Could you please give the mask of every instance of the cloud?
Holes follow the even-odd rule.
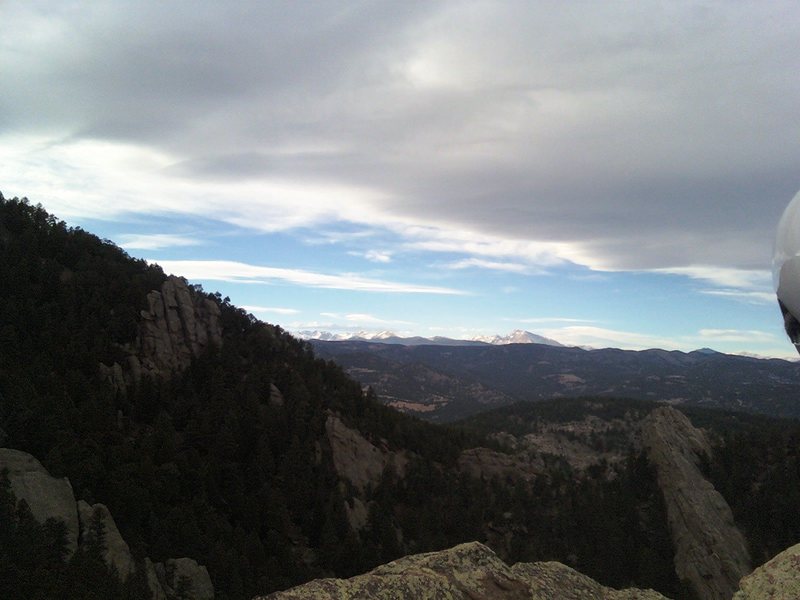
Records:
[[[530,272],[530,267],[526,265],[518,263],[494,261],[476,258],[470,258],[444,264],[443,266],[448,269],[460,270],[465,269],[476,268],[522,274]]]
[[[354,274],[340,274],[332,275],[297,269],[278,268],[261,266],[232,261],[194,260],[156,260],[149,261],[158,264],[167,272],[179,275],[191,280],[214,280],[241,283],[283,283],[311,287],[368,292],[426,294],[463,295],[464,292],[451,288],[394,282],[367,278]]]
[[[698,332],[700,337],[704,339],[716,342],[731,342],[754,343],[764,342],[768,343],[775,342],[776,338],[772,333],[756,330],[717,329],[703,329]]]
[[[385,326],[408,325],[413,325],[413,323],[407,321],[392,319],[383,319],[367,313],[356,313],[344,314],[328,312],[324,312],[319,314],[321,316],[334,319],[344,320],[350,323],[355,323],[366,324],[372,326]]]
[[[542,329],[539,333],[544,336],[556,340],[565,345],[572,346],[587,346],[600,348],[609,347],[614,347],[637,350],[641,350],[653,348],[662,348],[670,350],[686,350],[694,348],[691,343],[679,342],[673,339],[661,336],[655,336],[634,332],[590,326],[575,325],[563,327]]]
[[[728,289],[720,289],[702,290],[701,293],[707,295],[726,297],[741,300],[748,303],[755,304],[775,304],[777,307],[777,300],[774,292],[751,291]]]
[[[115,218],[140,212],[200,215],[268,232],[341,222],[389,228],[403,235],[410,249],[460,253],[473,258],[519,261],[541,267],[572,263],[598,270],[687,269],[700,263],[732,269],[763,270],[780,211],[796,191],[800,139],[796,135],[800,95],[792,74],[800,70],[796,41],[800,33],[800,6],[785,2],[691,3],[585,3],[577,10],[568,3],[402,2],[335,3],[271,2],[237,6],[183,1],[129,5],[113,1],[98,3],[12,3],[5,7],[0,32],[4,92],[0,100],[0,177],[7,193],[36,197],[61,216]]]
[[[188,236],[175,234],[122,234],[119,237],[121,247],[125,249],[152,250],[159,250],[163,248],[193,246],[201,245],[203,242],[196,238]]]
[[[654,270],[658,272],[685,276],[723,287],[749,289],[771,285],[771,272],[766,270],[760,270],[729,268],[705,265],[701,266],[693,265],[693,266],[664,268]]]
[[[373,262],[386,264],[392,262],[392,252],[383,250],[369,250],[365,252],[350,251],[349,254],[355,256],[359,256],[364,258],[369,261]]]
[[[524,318],[520,319],[506,318],[502,320],[509,321],[518,323],[531,324],[562,323],[590,323],[594,322],[593,320],[567,317],[536,317],[534,318]]]

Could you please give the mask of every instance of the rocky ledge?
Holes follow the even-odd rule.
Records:
[[[664,596],[654,591],[637,589],[617,590],[606,587],[566,566],[557,562],[519,563],[509,567],[486,546],[476,541],[442,551],[408,556],[379,567],[368,573],[345,580],[337,579],[316,580],[289,590],[272,594],[259,600],[382,600],[421,600],[426,599],[463,600],[664,600]]]

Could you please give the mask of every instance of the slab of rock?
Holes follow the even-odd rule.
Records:
[[[24,452],[12,449],[2,448],[0,452],[0,471],[7,469],[12,491],[18,500],[24,499],[29,506],[33,517],[42,524],[50,518],[63,521],[67,528],[67,550],[70,557],[76,550],[78,545],[79,527],[78,513],[72,487],[67,477],[60,479],[52,477],[36,458]]]
[[[733,600],[795,600],[800,598],[800,543],[785,550],[763,565],[757,568],[750,574],[741,579],[739,591],[734,595]]]
[[[475,541],[438,552],[408,556],[379,567],[368,573],[347,580],[335,579],[316,580],[286,591],[274,593],[266,597],[270,600],[365,600],[369,599],[386,600],[447,599],[460,600],[574,600],[664,600],[663,596],[650,590],[612,590],[559,563],[518,564],[510,568],[487,547]]]
[[[659,485],[665,501],[670,531],[675,551],[675,569],[679,578],[689,583],[696,596],[705,600],[729,600],[736,590],[739,579],[750,571],[750,558],[744,537],[735,525],[730,507],[724,499],[704,477],[699,467],[702,457],[711,455],[710,445],[703,432],[693,426],[684,414],[670,407],[660,407],[650,413],[642,423],[642,442],[647,451],[650,462],[655,466]]]

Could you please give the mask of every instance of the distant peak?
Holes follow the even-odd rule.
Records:
[[[479,341],[495,345],[520,344],[541,344],[555,346],[562,346],[562,344],[552,339],[521,329],[516,329],[504,336],[497,335],[489,336],[478,336],[473,338],[474,341]]]

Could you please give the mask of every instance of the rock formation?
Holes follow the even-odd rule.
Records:
[[[750,557],[744,538],[735,525],[730,508],[724,499],[704,477],[699,467],[702,456],[709,457],[711,452],[710,445],[703,432],[693,427],[686,416],[671,407],[660,407],[652,412],[642,423],[642,439],[650,461],[656,468],[658,481],[666,504],[669,527],[675,550],[675,567],[678,577],[689,584],[697,597],[706,600],[729,600],[736,590],[739,579],[750,571]]]
[[[356,430],[345,425],[337,415],[329,413],[326,422],[326,433],[331,448],[334,467],[340,478],[351,483],[359,493],[363,493],[368,485],[375,485],[379,483],[384,470],[387,466],[392,465],[400,477],[404,474],[408,459],[404,454],[392,452],[386,448],[374,445]]]
[[[90,505],[82,500],[76,502],[69,479],[55,479],[32,455],[14,449],[0,448],[0,471],[7,470],[12,491],[18,500],[26,500],[35,519],[42,523],[50,518],[64,521],[67,526],[69,556],[89,541],[95,520],[99,519],[104,537],[105,551],[104,558],[108,564],[114,566],[123,580],[133,573],[137,566],[129,547],[121,535],[111,514],[104,504]],[[146,579],[154,600],[165,600],[180,595],[187,600],[214,600],[214,588],[206,567],[189,558],[168,559],[163,563],[154,564],[149,558],[145,558],[143,564]]]
[[[78,547],[79,527],[78,513],[72,487],[67,478],[58,479],[51,476],[38,460],[29,454],[14,449],[0,448],[0,471],[7,469],[12,491],[18,500],[25,500],[29,506],[33,517],[42,524],[50,517],[63,521],[67,528],[67,544],[68,556],[72,555]]]
[[[105,377],[119,393],[124,393],[127,385],[138,381],[144,372],[154,376],[165,376],[182,370],[189,366],[192,359],[198,357],[211,346],[221,346],[222,340],[219,306],[212,300],[194,293],[183,278],[171,276],[163,283],[161,290],[153,290],[147,294],[147,310],[141,310],[136,340],[133,344],[122,348],[129,354],[123,365],[116,363],[110,366],[103,365],[102,370]]]
[[[635,600],[663,600],[664,596],[651,590],[612,590],[559,563],[519,563],[510,568],[487,547],[476,541],[438,552],[408,556],[379,567],[368,573],[347,580],[333,579],[316,580],[289,590],[268,595],[268,600],[330,600],[371,599],[414,600],[424,598],[487,600]]]
[[[219,320],[220,312],[218,305],[208,298],[200,297],[190,290],[185,280],[171,275],[164,283],[160,291],[153,290],[147,295],[148,309],[140,312],[141,320],[139,326],[137,355],[144,369],[157,372],[169,372],[182,370],[188,366],[192,358],[198,356],[211,345],[221,346],[222,334]]]
[[[795,600],[800,597],[800,543],[785,550],[741,580],[739,591],[734,595],[733,600]]]

